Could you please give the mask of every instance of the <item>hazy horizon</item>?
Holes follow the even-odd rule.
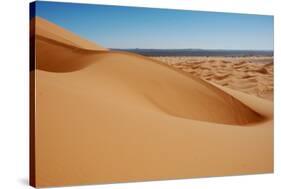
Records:
[[[265,51],[273,51],[274,46],[273,37],[273,16],[227,13],[180,10],[131,7],[102,5],[52,2],[36,1],[36,16],[39,16],[57,24],[64,28],[69,30],[84,38],[97,43],[107,48],[116,49],[189,49],[212,50],[242,50]]]
[[[134,50],[132,49],[147,50],[203,50],[203,51],[207,50],[214,51],[212,50],[217,51],[268,51],[272,52],[274,50],[272,49],[255,49],[257,50],[249,49],[217,49],[213,48],[215,49],[208,48],[210,49],[198,48],[141,48],[135,47],[137,48],[113,48],[107,47],[110,49],[118,49],[122,50],[122,49],[126,50],[130,49]]]

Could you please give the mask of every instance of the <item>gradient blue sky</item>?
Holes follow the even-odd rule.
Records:
[[[222,13],[161,9],[112,6],[108,6],[85,4],[63,3],[36,1],[36,15],[42,17],[63,27],[87,39],[95,42],[107,48],[119,48],[174,49],[185,49],[189,48],[210,49],[271,50],[273,50],[273,16]]]

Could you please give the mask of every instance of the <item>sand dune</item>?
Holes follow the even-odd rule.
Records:
[[[272,102],[221,87],[209,83],[181,70],[164,64],[156,60],[131,53],[110,51],[97,45],[86,42],[73,34],[40,18],[36,18],[36,127],[35,131],[36,149],[36,186],[52,186],[149,180],[198,177],[273,172],[273,155]],[[224,79],[228,76],[217,74],[217,78]]]
[[[155,59],[182,70],[207,81],[216,83],[216,84],[240,91],[246,93],[255,95],[259,97],[264,98],[269,100],[273,100],[273,57],[206,57],[152,57]]]
[[[36,29],[36,33],[35,34],[37,38],[44,39],[48,39],[53,42],[62,46],[70,46],[79,48],[83,48],[85,50],[92,50],[101,51],[108,50],[94,43],[81,38],[73,33],[70,32],[60,27],[55,24],[48,21],[39,17],[37,17],[32,21],[35,22]]]
[[[39,17],[35,17],[37,18],[32,20],[36,26],[35,30],[36,42],[36,51],[37,55],[36,57],[38,64],[36,64],[36,68],[43,70],[57,72],[66,72],[71,71],[78,70],[85,66],[89,64],[89,61],[80,61],[77,65],[77,59],[81,60],[87,58],[94,51],[99,52],[108,50],[98,45],[83,39],[68,31],[58,26]]]

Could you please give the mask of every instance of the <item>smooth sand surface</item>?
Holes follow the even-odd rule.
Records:
[[[269,100],[273,100],[273,57],[152,57],[155,59],[182,70],[207,81],[213,82],[219,85],[229,88],[241,91],[248,94],[252,94]]]
[[[273,105],[270,101],[209,83],[188,73],[153,59],[131,53],[110,51],[94,44],[88,44],[84,46],[83,40],[73,34],[63,35],[66,31],[42,19],[36,18],[36,117],[35,124],[36,186],[54,186],[151,180],[246,174],[264,173],[273,172]],[[53,26],[50,32],[48,25]],[[52,31],[56,36],[48,34]]]

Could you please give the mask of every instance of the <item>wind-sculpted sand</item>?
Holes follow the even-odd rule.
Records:
[[[272,102],[253,96],[209,83],[196,77],[189,73],[165,64],[157,60],[131,53],[110,51],[95,44],[91,44],[72,34],[65,35],[67,31],[44,20],[37,17],[35,30],[36,50],[36,62],[35,77],[36,81],[35,144],[35,185],[39,187],[99,183],[104,183],[184,178],[263,173],[273,172],[273,121]]]
[[[151,57],[155,59],[182,70],[207,81],[216,83],[216,84],[240,91],[245,93],[252,94],[265,99],[273,100],[273,58],[271,57]]]

